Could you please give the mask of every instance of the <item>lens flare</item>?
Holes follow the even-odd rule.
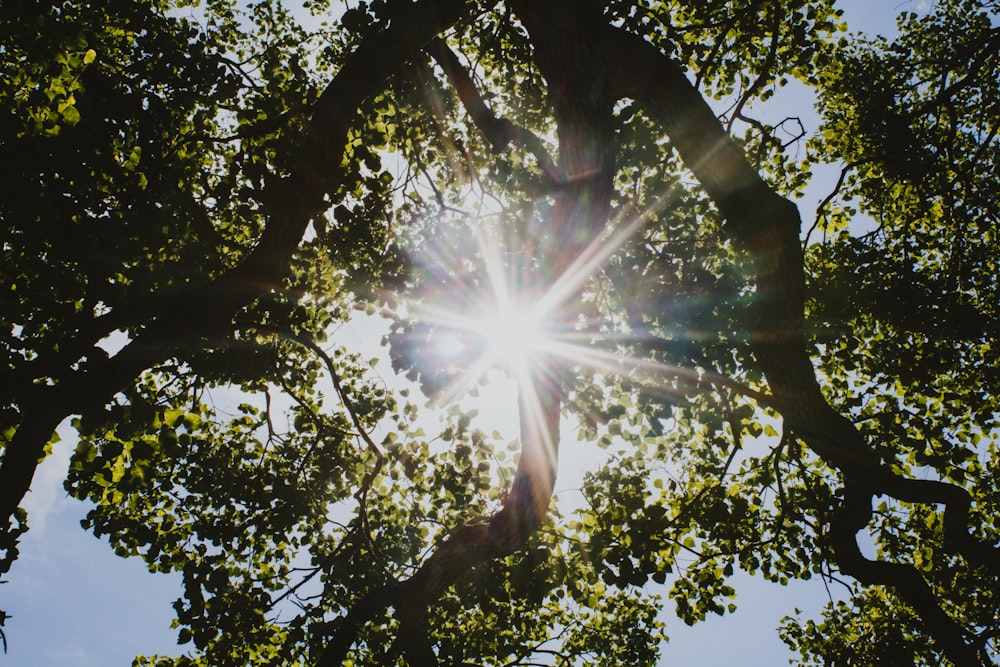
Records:
[[[525,364],[545,346],[547,334],[535,309],[525,304],[519,308],[512,304],[511,305],[485,317],[477,328],[486,345],[486,354],[502,364],[508,364],[516,367]]]
[[[435,402],[444,405],[465,395],[493,369],[500,369],[522,383],[533,374],[553,372],[565,364],[620,371],[631,364],[594,345],[596,338],[613,339],[614,335],[581,328],[575,314],[586,283],[600,274],[608,259],[647,223],[646,215],[640,214],[626,219],[618,218],[609,225],[610,233],[602,234],[583,247],[561,249],[573,253],[544,263],[538,263],[532,240],[518,237],[523,230],[494,216],[485,216],[449,235],[447,228],[422,248],[421,262],[430,281],[418,302],[411,304],[410,317],[433,328],[434,349],[427,351],[450,379],[436,391]]]

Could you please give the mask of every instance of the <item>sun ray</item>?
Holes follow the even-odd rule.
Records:
[[[617,251],[648,223],[654,210],[662,210],[677,194],[679,188],[672,188],[643,211],[628,216],[623,212],[608,224],[614,232],[594,238],[547,287],[541,281],[535,257],[523,247],[524,240],[512,237],[500,214],[477,215],[473,229],[460,233],[460,241],[443,235],[425,247],[424,261],[433,282],[431,293],[412,307],[411,317],[434,327],[435,349],[443,364],[454,364],[454,371],[433,402],[439,405],[449,403],[466,394],[493,369],[499,369],[517,380],[522,392],[530,392],[529,377],[557,365],[572,364],[614,374],[683,375],[680,368],[655,367],[599,347],[601,337],[614,342],[616,336],[581,330],[572,315],[581,291]],[[686,376],[684,382],[693,382],[697,379]],[[537,396],[525,396],[537,402]]]
[[[538,472],[554,476],[557,464],[558,426],[550,428],[551,415],[547,414],[544,402],[538,391],[540,383],[551,383],[556,380],[548,376],[548,369],[541,367],[529,368],[526,363],[521,369],[517,381],[519,396],[522,441],[529,438],[539,445],[538,452],[539,459],[537,463],[543,467]]]

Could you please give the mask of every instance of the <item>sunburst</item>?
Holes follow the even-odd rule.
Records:
[[[613,364],[607,351],[595,348],[595,333],[580,330],[574,316],[583,286],[599,272],[607,260],[644,225],[643,215],[624,222],[614,221],[614,233],[596,238],[571,258],[560,257],[545,264],[564,267],[554,280],[535,277],[545,273],[524,252],[522,241],[498,228],[496,216],[476,219],[472,244],[464,246],[442,239],[425,253],[424,261],[433,262],[436,275],[449,275],[412,310],[414,318],[436,329],[427,352],[450,370],[451,381],[436,399],[439,404],[458,399],[494,368],[514,376],[522,393],[527,392],[530,377],[548,374],[561,364],[587,365],[608,371]]]
[[[508,303],[498,307],[497,311],[485,317],[474,327],[485,343],[486,348],[485,355],[500,364],[516,368],[526,365],[537,355],[543,353],[547,345],[551,342],[552,332],[546,330],[537,304],[529,304]]]

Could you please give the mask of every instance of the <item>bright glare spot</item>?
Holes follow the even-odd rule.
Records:
[[[438,355],[444,359],[451,360],[458,358],[465,350],[465,346],[459,336],[450,333],[442,336],[436,341],[435,348]]]
[[[579,329],[576,310],[586,283],[598,273],[613,253],[649,222],[645,213],[616,221],[613,235],[597,235],[588,246],[555,249],[544,262],[524,254],[525,240],[518,236],[520,225],[509,225],[498,216],[477,217],[471,235],[463,233],[453,237],[447,233],[430,242],[422,256],[431,279],[410,313],[415,319],[433,327],[428,347],[416,349],[429,355],[429,361],[452,378],[434,401],[444,405],[464,396],[494,368],[515,377],[529,393],[537,375],[555,370],[561,364],[586,365],[615,374],[623,369],[623,359],[616,353],[594,347],[594,332]],[[675,196],[673,189],[649,209],[661,209]],[[625,365],[650,367],[650,372],[660,372],[644,361],[634,359]],[[542,406],[533,408],[541,415]],[[539,240],[532,238],[532,248]]]
[[[483,319],[479,332],[487,343],[487,353],[501,363],[520,365],[525,363],[543,348],[546,338],[546,333],[542,326],[541,319],[533,309],[527,308],[520,310],[510,307]]]

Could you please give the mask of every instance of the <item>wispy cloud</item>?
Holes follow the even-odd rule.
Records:
[[[44,655],[51,665],[72,665],[75,667],[85,667],[89,665],[98,665],[97,657],[91,653],[79,643],[74,643],[57,649],[53,649],[44,651]]]

